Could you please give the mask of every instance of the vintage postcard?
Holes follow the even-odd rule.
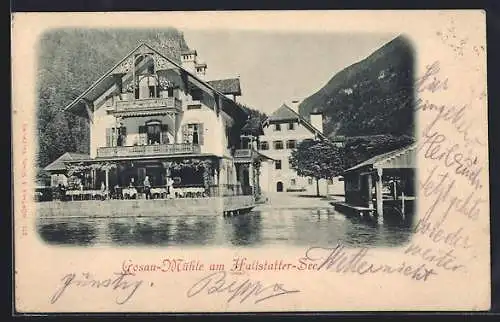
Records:
[[[15,308],[18,313],[81,312],[209,312],[430,310],[434,311],[487,310],[490,306],[490,239],[485,14],[484,10],[399,11],[318,11],[55,13],[17,13],[12,16],[13,145],[15,266]]]

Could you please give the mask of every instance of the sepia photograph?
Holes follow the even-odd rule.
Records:
[[[20,13],[12,18],[13,165],[15,276],[15,308],[20,313],[143,312],[183,313],[204,312],[239,312],[426,311],[487,310],[490,305],[490,231],[485,16],[483,11],[362,11]]]
[[[413,73],[414,50],[404,35],[370,33],[355,35],[336,33],[283,33],[240,31],[185,31],[173,28],[157,29],[81,29],[48,30],[40,39],[38,48],[37,93],[38,143],[36,205],[38,234],[46,243],[88,246],[103,244],[204,245],[260,246],[281,243],[308,245],[312,243],[333,244],[339,239],[352,246],[397,246],[410,240],[416,194],[414,175],[416,170]]]

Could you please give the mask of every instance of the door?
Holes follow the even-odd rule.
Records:
[[[159,123],[148,123],[147,126],[147,136],[148,144],[160,144],[161,138],[161,124]]]
[[[280,180],[278,183],[277,181],[276,187],[276,191],[279,192],[283,192],[283,184]]]

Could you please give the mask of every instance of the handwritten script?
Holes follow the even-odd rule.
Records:
[[[399,274],[406,276],[414,280],[426,282],[432,276],[438,273],[424,263],[417,265],[409,265],[404,261],[395,265],[384,263],[373,263],[366,259],[370,249],[365,247],[353,250],[348,250],[340,240],[334,248],[318,247],[312,247],[307,250],[304,257],[300,260],[318,264],[317,271],[326,270],[338,273],[347,274],[367,275],[376,274],[388,274],[392,275]]]
[[[456,224],[453,219],[459,216],[472,224],[481,218],[483,207],[487,200],[481,192],[484,188],[483,175],[487,165],[481,158],[480,150],[487,145],[476,129],[475,118],[479,112],[473,108],[472,101],[476,99],[481,104],[484,98],[484,90],[476,98],[475,89],[471,89],[471,102],[455,102],[455,104],[435,104],[431,101],[433,95],[448,91],[454,85],[447,77],[443,77],[442,67],[438,60],[426,66],[424,74],[415,83],[417,93],[422,94],[416,101],[416,111],[424,114],[425,124],[422,125],[420,141],[417,145],[417,151],[426,161],[431,162],[430,166],[423,169],[418,184],[420,197],[426,201],[424,208],[418,212],[422,215],[414,227],[414,232],[425,237],[432,242],[431,247],[424,247],[415,242],[406,247],[403,254],[434,264],[436,268],[454,272],[462,272],[466,270],[466,260],[460,258],[455,254],[455,250],[467,250],[473,247],[468,230],[469,226]]]
[[[107,277],[103,279],[99,279],[87,272],[79,274],[73,273],[66,274],[61,280],[61,285],[58,286],[55,292],[50,299],[50,303],[54,304],[66,293],[70,291],[70,289],[84,289],[88,290],[105,289],[109,289],[119,294],[116,297],[116,303],[120,305],[124,304],[132,298],[139,288],[143,284],[143,280],[131,280],[130,278],[131,274],[125,272],[115,273],[111,277]]]
[[[249,279],[236,278],[230,279],[226,271],[219,271],[205,276],[192,285],[187,292],[187,296],[191,298],[195,296],[209,295],[223,295],[227,296],[227,303],[239,299],[240,304],[246,301],[251,301],[255,304],[280,296],[301,292],[298,290],[287,290],[283,284],[277,283],[266,285],[259,281],[253,281]]]

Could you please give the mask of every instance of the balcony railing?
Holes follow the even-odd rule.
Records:
[[[97,153],[97,158],[114,157],[125,157],[165,155],[187,154],[192,153],[201,153],[200,145],[196,145],[181,143],[177,144],[171,144],[149,145],[126,146],[110,147],[104,147],[98,148]]]
[[[181,110],[182,108],[182,103],[179,99],[172,97],[166,98],[152,98],[144,99],[126,100],[116,101],[114,109],[113,108],[109,109],[110,112],[115,113],[123,113],[145,111],[161,111],[170,109]]]
[[[237,149],[236,151],[235,149],[234,157],[237,158],[250,158],[252,155],[252,150],[250,149]]]

